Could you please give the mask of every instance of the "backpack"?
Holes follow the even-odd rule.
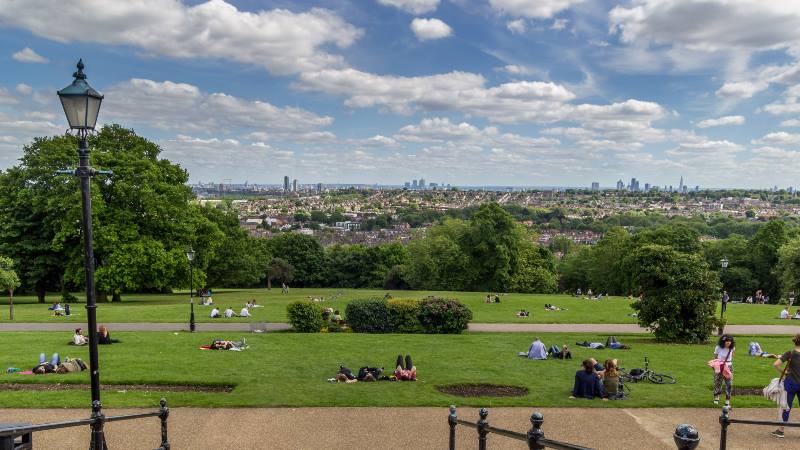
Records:
[[[642,381],[644,378],[645,373],[644,369],[637,368],[630,370],[629,374],[631,381],[634,382]]]

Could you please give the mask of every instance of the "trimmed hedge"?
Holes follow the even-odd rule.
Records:
[[[419,319],[420,305],[419,301],[414,299],[390,299],[387,301],[388,315],[388,321],[392,332],[399,333],[420,333],[422,329]]]
[[[322,314],[322,308],[316,303],[309,301],[296,301],[287,305],[287,315],[290,323],[297,332],[314,333],[319,332],[325,323]]]
[[[455,299],[440,298],[431,296],[419,301],[412,299],[382,299],[374,298],[354,300],[346,306],[346,319],[352,331],[364,333],[420,333],[457,334],[466,329],[472,317],[472,313],[470,309]]]
[[[346,306],[345,315],[348,324],[354,332],[369,333],[387,333],[392,331],[389,322],[389,312],[386,299],[371,298],[365,299],[358,299],[351,302]]]
[[[471,310],[465,305],[454,299],[448,299],[439,297],[429,296],[422,300],[420,304],[419,320],[426,333],[435,334],[458,334],[467,329],[469,323],[473,316]]]

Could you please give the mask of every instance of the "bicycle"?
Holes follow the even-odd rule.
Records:
[[[620,373],[620,377],[623,381],[635,383],[646,379],[657,384],[674,384],[678,381],[669,374],[661,373],[657,373],[649,369],[649,362],[648,357],[644,356],[644,369],[634,369],[629,372],[622,368],[619,369]]]

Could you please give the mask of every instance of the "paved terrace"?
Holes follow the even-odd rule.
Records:
[[[517,323],[511,324],[489,323],[473,323],[469,325],[469,330],[475,332],[524,332],[528,333],[561,332],[616,334],[647,333],[649,331],[634,324],[530,324]],[[725,332],[741,335],[788,335],[800,333],[800,325],[729,325],[725,327]],[[112,331],[188,331],[188,324],[184,323],[106,323]],[[76,326],[82,326],[77,323],[0,323],[0,331],[73,331]],[[196,323],[196,331],[219,331],[250,332],[250,323],[244,322],[225,322],[223,323]],[[266,323],[266,331],[280,331],[290,329],[290,325],[286,323]]]
[[[174,449],[266,449],[287,450],[333,448],[373,450],[377,448],[398,448],[406,450],[447,449],[447,408],[283,408],[213,409],[177,408],[171,411],[169,422],[170,443]],[[719,448],[719,409],[697,409],[545,408],[540,410],[545,418],[543,429],[547,437],[604,450],[643,449],[654,450],[675,449],[671,434],[679,423],[690,423],[700,430],[702,450]],[[160,443],[160,426],[157,418],[106,424],[107,442],[110,449],[151,450]],[[787,428],[785,440],[770,436],[771,427],[734,424],[729,428],[728,449],[800,449],[800,428]],[[0,422],[28,422],[39,423],[89,417],[88,410],[28,410],[0,409]],[[88,448],[89,426],[34,434],[35,448]],[[488,418],[491,425],[522,432],[528,431],[531,408],[492,408]],[[775,420],[775,409],[733,409],[733,417]],[[462,427],[458,432],[457,449],[477,449],[476,431]],[[526,448],[526,444],[490,434],[488,447],[493,450]],[[477,421],[477,409],[463,408],[458,411],[461,418]],[[141,410],[104,410],[107,415],[136,412]]]

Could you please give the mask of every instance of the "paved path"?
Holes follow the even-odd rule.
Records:
[[[649,333],[646,329],[642,328],[635,324],[547,324],[525,323],[472,323],[469,327],[469,331],[480,332],[524,332],[528,333],[563,332],[612,334]],[[739,335],[788,335],[800,333],[800,325],[729,325],[725,328],[726,332]],[[187,331],[189,326],[185,323],[110,323],[106,326],[115,331]],[[0,323],[0,331],[71,331],[81,324],[71,323]],[[222,323],[196,323],[197,331],[222,331],[249,332],[251,328],[249,323],[220,322]],[[265,331],[278,331],[291,329],[288,323],[265,323]]]
[[[171,411],[168,428],[172,448],[200,450],[251,449],[301,449],[344,448],[350,450],[385,448],[400,448],[406,450],[447,449],[447,408],[263,408],[217,409],[177,408]],[[690,423],[699,429],[702,450],[719,448],[719,409],[666,408],[662,409],[583,408],[543,408],[545,436],[602,450],[648,449],[655,450],[675,449],[672,434],[677,424]],[[155,448],[160,442],[159,422],[156,417],[140,420],[108,423],[106,427],[108,448],[135,450]],[[728,449],[800,449],[800,428],[787,428],[785,440],[770,437],[773,427],[737,425],[729,427]],[[39,423],[89,417],[87,410],[26,410],[0,409],[0,422],[26,422]],[[89,427],[38,432],[33,438],[37,448],[88,448]],[[530,428],[529,415],[534,410],[527,408],[491,408],[488,420],[491,425],[522,432]],[[733,417],[775,420],[775,409],[734,409]],[[477,449],[476,431],[461,427],[457,433],[457,449]],[[523,449],[526,444],[491,434],[487,442],[490,449]],[[459,409],[460,418],[477,421],[477,410],[470,408]],[[133,413],[142,410],[104,410],[107,415]]]

